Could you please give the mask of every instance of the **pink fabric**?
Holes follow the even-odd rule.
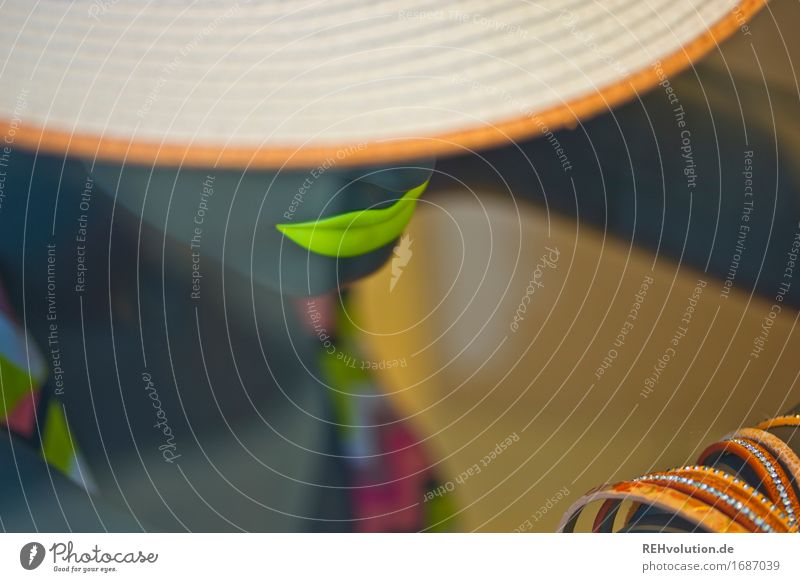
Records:
[[[309,333],[315,336],[319,334],[320,330],[324,330],[328,335],[332,335],[336,333],[336,320],[338,296],[335,291],[315,297],[293,299],[293,303],[297,314]]]
[[[430,481],[430,475],[427,469],[429,465],[422,446],[416,441],[407,426],[401,423],[395,423],[381,428],[380,447],[381,451],[394,451],[374,458],[378,469],[377,474],[357,476],[356,485],[361,487],[353,490],[354,509],[356,521],[355,529],[360,532],[391,532],[418,531],[425,525],[421,502],[425,493],[426,484]],[[383,484],[367,486],[377,480]]]
[[[40,394],[37,386],[34,393],[24,397],[8,415],[4,421],[0,421],[0,425],[5,425],[13,432],[28,438],[33,435],[35,428],[35,413]],[[0,283],[0,313],[13,322],[15,319],[13,314],[4,289]]]
[[[34,434],[35,426],[35,414],[41,392],[37,391],[36,392],[23,398],[19,403],[6,418],[4,424],[13,432],[25,437],[29,438]]]

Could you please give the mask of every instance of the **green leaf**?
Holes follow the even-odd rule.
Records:
[[[314,253],[332,257],[353,257],[381,248],[400,236],[410,220],[416,207],[417,200],[426,189],[428,181],[408,191],[394,204],[388,208],[358,210],[319,220],[296,223],[277,224],[276,228],[287,237],[299,245]]]

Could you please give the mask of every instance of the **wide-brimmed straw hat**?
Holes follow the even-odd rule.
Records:
[[[341,164],[382,163],[486,147],[552,131],[631,99],[699,58],[728,36],[746,28],[746,20],[764,4],[764,0],[540,0],[388,1],[338,0],[246,1],[130,0],[7,0],[0,16],[0,130],[6,145],[18,145],[54,153],[132,162],[202,166],[253,167],[314,166],[329,158]]]

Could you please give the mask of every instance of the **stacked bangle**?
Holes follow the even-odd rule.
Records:
[[[700,530],[710,532],[743,533],[750,531],[716,508],[674,489],[659,484],[631,481],[603,487],[582,497],[567,511],[557,531],[568,532],[574,531],[578,518],[588,504],[600,500],[611,502],[615,511],[617,506],[624,501],[631,501],[642,504],[652,505],[684,519]]]
[[[678,527],[711,532],[800,532],[800,493],[797,488],[800,477],[800,458],[782,439],[767,431],[773,428],[800,425],[800,415],[785,415],[761,423],[755,428],[742,429],[720,442],[712,444],[701,454],[697,464],[660,472],[655,472],[627,481],[601,487],[584,495],[568,510],[559,527],[559,531],[573,532],[580,516],[590,503],[602,501],[591,526],[593,532],[612,532],[622,502],[629,501],[633,505],[622,523],[625,530],[636,529],[636,519],[644,519],[644,528],[670,527],[671,516],[677,518]],[[747,467],[745,478],[724,471],[712,464],[722,461],[725,455],[732,455],[744,462],[743,466],[736,463],[731,466]],[[638,512],[643,506],[658,510],[652,515]]]
[[[794,483],[800,482],[800,459],[796,453],[785,443],[779,438],[763,429],[758,429],[744,428],[735,433],[731,438],[736,439],[738,438],[752,440],[766,448],[783,466]]]
[[[718,509],[732,519],[740,523],[750,531],[757,532],[785,532],[791,530],[788,515],[750,485],[723,471],[702,465],[695,465],[663,473],[655,473],[639,477],[633,481],[659,483],[674,488],[707,504]]]
[[[800,501],[792,486],[791,480],[777,459],[765,448],[758,443],[747,439],[733,439],[715,443],[706,449],[699,457],[698,463],[703,464],[714,455],[733,454],[741,459],[754,470],[770,499],[773,503],[782,507],[787,516],[787,520],[793,530],[797,529],[797,517],[800,513]]]

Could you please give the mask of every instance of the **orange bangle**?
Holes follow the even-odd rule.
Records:
[[[752,531],[773,532],[783,532],[791,530],[787,518],[764,496],[750,486],[719,470],[701,466],[693,466],[666,473],[654,473],[637,478],[636,480],[668,486],[696,498],[709,506],[716,508]]]
[[[624,500],[633,503],[625,522],[629,523],[639,505],[646,504],[661,509],[685,520],[704,531],[738,533],[752,531],[775,532],[799,531],[800,497],[797,487],[800,482],[800,456],[779,437],[767,431],[772,428],[789,426],[800,427],[800,415],[782,415],[759,423],[756,428],[744,428],[728,436],[726,441],[713,444],[702,453],[698,462],[703,462],[715,453],[729,451],[738,456],[757,474],[769,496],[764,495],[756,488],[735,476],[718,469],[700,464],[646,475],[635,479],[594,489],[576,501],[562,518],[557,531],[573,532],[580,516],[589,504],[595,501],[604,501],[595,518],[591,529],[613,529],[615,515]]]
[[[717,482],[721,488],[734,492],[744,498],[744,501],[757,511],[764,512],[777,516],[785,527],[790,528],[789,515],[768,497],[764,495],[757,489],[739,477],[726,472],[720,469],[702,465],[696,465],[683,468],[689,475],[693,474],[707,477]]]
[[[646,481],[657,482],[667,487],[671,487],[693,496],[710,505],[716,507],[722,502],[720,510],[733,519],[744,522],[747,527],[756,530],[761,529],[761,524],[756,522],[756,518],[765,514],[772,514],[775,510],[774,506],[764,504],[770,502],[743,481],[719,469],[702,465],[694,465],[675,468],[665,471],[658,471],[638,477],[633,481]],[[630,521],[638,508],[637,504],[631,507],[626,518],[626,523]],[[748,515],[741,515],[744,506],[749,507]],[[782,527],[773,521],[769,527]],[[728,502],[729,496],[733,502]]]
[[[592,527],[592,533],[602,533],[602,527],[603,523],[612,512],[616,512],[620,503],[619,500],[610,499],[605,501],[596,514]]]
[[[698,459],[698,464],[707,464],[704,462],[713,455],[721,453],[729,453],[738,456],[756,473],[761,482],[768,491],[771,501],[782,506],[787,516],[787,521],[793,530],[797,530],[797,515],[800,515],[800,502],[791,484],[791,480],[780,464],[771,454],[768,450],[756,442],[745,439],[736,439],[714,443],[703,452]]]
[[[758,424],[755,428],[762,430],[766,430],[777,427],[794,426],[800,426],[800,415],[783,415],[769,419]]]
[[[686,520],[705,531],[720,533],[747,533],[749,530],[717,509],[699,501],[691,496],[662,485],[633,481],[628,481],[597,489],[586,494],[573,504],[561,520],[557,532],[572,532],[581,513],[590,502],[601,500],[616,500],[620,503],[626,500],[656,506]]]
[[[727,438],[732,439],[744,439],[756,442],[768,450],[783,466],[790,474],[791,478],[794,483],[800,482],[800,459],[794,451],[784,442],[773,434],[761,429],[743,428]]]

